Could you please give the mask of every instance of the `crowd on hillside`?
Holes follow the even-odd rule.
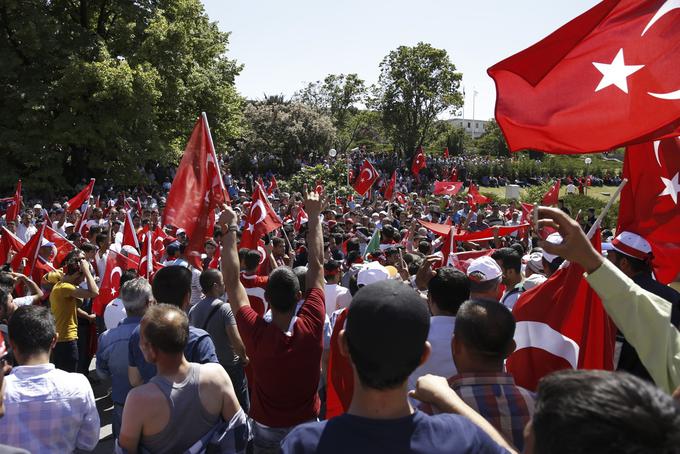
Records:
[[[54,270],[40,273],[15,263],[16,248],[0,249],[4,265],[0,280],[0,330],[5,335],[4,378],[0,425],[0,452],[60,453],[95,449],[101,427],[90,382],[110,381],[116,449],[120,452],[189,452],[320,453],[375,452],[451,453],[506,452],[561,453],[679,452],[680,448],[680,409],[670,395],[679,385],[680,293],[653,280],[649,243],[631,232],[603,232],[604,251],[593,249],[585,234],[596,222],[594,210],[573,220],[566,209],[540,209],[547,236],[529,224],[533,217],[518,204],[472,203],[462,196],[431,197],[431,182],[456,167],[459,180],[465,181],[465,161],[431,159],[419,184],[406,168],[396,182],[402,200],[384,200],[377,184],[371,197],[338,197],[314,192],[289,194],[271,186],[269,175],[262,175],[268,203],[282,225],[263,237],[256,250],[238,247],[245,230],[252,229],[253,191],[259,179],[251,174],[238,178],[225,171],[224,181],[232,206],[216,209],[213,237],[206,238],[199,262],[188,254],[186,230],[162,222],[173,175],[168,173],[157,190],[118,192],[105,182],[79,210],[66,204],[67,196],[47,204],[28,196],[16,220],[2,219],[2,236],[27,244],[46,224],[73,246],[62,258],[61,243],[42,237],[36,259]],[[582,266],[619,332],[614,365],[620,372],[564,370],[544,377],[536,390],[524,388],[504,366],[515,349],[517,323],[512,312],[524,294],[543,285],[570,262]],[[143,244],[146,232],[156,232],[160,244],[153,248],[154,273],[145,276],[140,266],[108,269],[108,257],[120,254],[137,264],[148,254]],[[370,156],[358,149],[350,160],[355,169],[368,157],[386,173],[400,164],[394,158]],[[97,309],[97,300],[111,290],[117,297]],[[102,287],[116,273],[120,288]],[[125,224],[137,238],[138,247],[130,246]],[[94,356],[97,373],[88,370]]]

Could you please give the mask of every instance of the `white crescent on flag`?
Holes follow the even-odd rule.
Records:
[[[544,350],[567,361],[575,370],[577,368],[580,348],[576,342],[557,331],[548,325],[544,323],[532,321],[521,321],[517,323],[514,338],[516,345],[516,351],[526,348],[536,348]]]

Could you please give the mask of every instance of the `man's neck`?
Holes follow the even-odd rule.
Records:
[[[169,355],[162,355],[156,360],[157,374],[175,382],[179,382],[184,380],[188,373],[190,365],[188,361],[185,359],[183,354],[171,356]]]
[[[15,356],[20,366],[27,366],[44,365],[50,363],[50,357],[49,353],[45,352],[46,353],[40,353],[29,356],[25,358],[20,355],[20,353],[15,350]]]
[[[503,373],[503,363],[492,363],[477,362],[470,364],[456,364],[458,374],[472,374],[470,375],[479,374],[477,375],[486,374],[494,374]]]
[[[364,387],[359,382],[355,372],[355,383],[352,401],[347,413],[357,416],[374,419],[396,419],[405,417],[414,413],[414,409],[410,404],[407,398],[406,382],[397,388],[386,390],[377,390]]]
[[[284,332],[288,332],[290,325],[292,319],[295,314],[295,307],[289,312],[284,313],[276,311],[272,308],[271,312],[272,316],[272,322]]]

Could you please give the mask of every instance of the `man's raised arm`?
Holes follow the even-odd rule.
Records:
[[[322,228],[320,220],[320,214],[322,207],[321,195],[314,191],[308,192],[305,186],[305,191],[306,197],[304,203],[305,209],[308,215],[308,228],[307,237],[308,259],[308,269],[306,277],[306,286],[307,290],[314,288],[324,289],[325,284],[323,270],[323,239]]]
[[[249,301],[245,289],[241,283],[239,275],[240,269],[237,246],[238,218],[235,212],[230,207],[226,206],[221,214],[219,220],[223,233],[222,240],[221,263],[222,272],[226,291],[233,314],[236,315],[242,307],[249,306]]]

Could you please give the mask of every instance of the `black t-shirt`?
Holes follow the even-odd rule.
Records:
[[[444,414],[430,416],[417,410],[415,413],[403,418],[387,420],[371,419],[345,414],[327,421],[306,424],[296,427],[282,442],[282,454],[306,454],[310,453],[325,454],[371,454],[380,452],[394,454],[423,454],[506,453],[507,451],[492,440],[489,436],[467,419],[458,415]]]

